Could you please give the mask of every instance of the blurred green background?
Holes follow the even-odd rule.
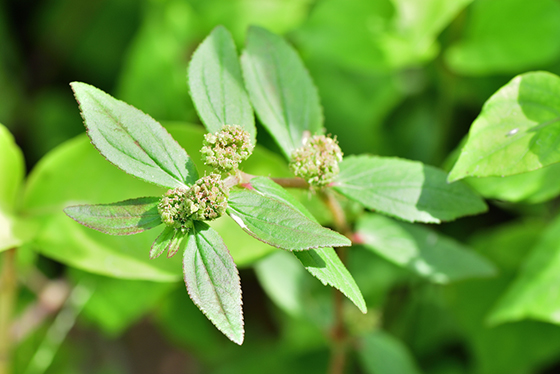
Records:
[[[299,51],[320,93],[327,131],[336,135],[345,154],[367,153],[402,157],[445,168],[451,166],[453,154],[487,99],[517,74],[540,69],[560,75],[560,0],[233,0],[5,0],[0,3],[0,122],[9,128],[23,152],[28,172],[51,150],[85,131],[69,82],[85,81],[140,109],[176,130],[195,150],[203,130],[184,123],[199,124],[186,86],[186,67],[193,50],[216,25],[223,24],[231,31],[241,51],[247,26],[257,24],[283,36]],[[18,307],[19,315],[40,298],[34,282],[44,284],[61,279],[74,290],[67,309],[75,312],[67,337],[58,343],[45,338],[54,332],[52,312],[18,343],[15,358],[15,373],[325,373],[329,356],[328,327],[333,315],[328,306],[332,292],[311,279],[288,301],[271,300],[259,282],[260,274],[274,265],[260,259],[272,250],[257,245],[253,251],[239,252],[247,334],[245,345],[237,347],[214,329],[188,298],[177,266],[169,265],[155,275],[121,276],[101,272],[91,263],[70,264],[63,259],[65,246],[45,234],[34,245],[21,250],[17,258],[23,275]],[[507,290],[541,234],[558,211],[560,172],[556,171],[532,187],[515,180],[496,193],[484,180],[472,181],[473,188],[492,200],[488,214],[442,225],[437,229],[467,244],[494,262],[501,272],[494,279],[465,281],[445,286],[428,283],[360,248],[354,249],[347,264],[365,296],[370,312],[365,317],[348,305],[347,319],[357,335],[381,327],[404,343],[423,373],[444,374],[480,373],[489,374],[560,373],[560,328],[551,316],[526,316],[520,321],[494,326],[486,320],[497,299]],[[258,143],[269,149],[250,167],[282,177],[287,171],[270,136],[258,124]],[[38,208],[32,197],[50,193],[41,189],[28,192],[24,206]],[[350,361],[348,372],[363,373],[356,358]],[[148,248],[138,245],[133,256],[148,257]],[[40,349],[51,354],[53,362],[41,363]],[[80,288],[89,295],[81,303]],[[316,205],[316,215],[325,215]],[[74,183],[71,176],[62,182]]]

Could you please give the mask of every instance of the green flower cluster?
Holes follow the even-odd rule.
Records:
[[[192,226],[192,220],[208,221],[216,219],[223,215],[227,208],[227,200],[229,196],[229,190],[221,178],[219,174],[211,174],[200,179],[190,188],[182,188],[182,187],[171,189],[165,193],[158,206],[158,211],[163,222],[168,226],[184,231],[188,231]]]
[[[297,149],[291,154],[290,168],[294,174],[306,180],[311,186],[318,187],[323,187],[331,183],[339,172],[339,168],[338,164],[342,159],[343,154],[335,137],[334,139],[323,135],[315,135],[308,140],[303,147]]]
[[[202,149],[201,150],[202,158],[205,163],[222,172],[229,172],[237,170],[240,163],[248,158],[252,153],[254,147],[252,143],[250,134],[241,127],[236,125],[224,125],[220,131],[213,134],[206,134]]]

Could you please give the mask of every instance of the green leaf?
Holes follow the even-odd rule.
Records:
[[[85,205],[70,206],[64,209],[64,212],[74,220],[85,226],[110,235],[127,235],[136,234],[155,227],[162,223],[158,210],[159,197],[142,197],[109,204]]]
[[[70,278],[75,280],[75,282],[84,281],[91,286],[94,291],[92,295],[81,314],[81,318],[91,321],[104,332],[112,337],[116,337],[123,332],[151,310],[156,308],[173,289],[177,288],[178,283],[165,283],[146,281],[124,280],[101,276],[69,268],[68,270]]]
[[[180,247],[182,239],[188,234],[181,231],[171,227],[166,227],[164,230],[156,239],[152,245],[150,252],[150,259],[158,258],[166,249],[168,251],[167,256],[169,258],[173,257],[176,254]]]
[[[560,218],[557,218],[547,229],[541,239],[532,250],[521,269],[516,278],[502,296],[489,317],[489,321],[494,324],[529,319],[535,319],[560,325],[560,297],[557,291],[560,280]]]
[[[360,203],[366,207],[411,222],[417,221],[431,223],[436,223],[452,220],[462,216],[476,214],[486,211],[487,207],[483,200],[471,191],[468,187],[461,183],[448,184],[446,180],[446,174],[438,169],[418,162],[400,159],[364,155],[346,157],[340,165],[340,173],[333,186],[336,190],[347,197]]]
[[[232,36],[226,28],[218,25],[200,45],[194,53],[188,68],[188,80],[191,96],[200,117],[209,132],[213,133],[221,130],[223,125],[239,125],[251,134],[254,144],[256,136],[256,131],[252,108],[245,90],[240,65]]]
[[[506,176],[535,170],[560,161],[560,149],[558,145],[560,138],[560,77],[547,72],[532,72],[517,76],[493,95],[485,104],[481,113],[471,126],[466,144],[449,175],[449,182],[469,176]]]
[[[285,155],[289,158],[293,150],[302,146],[302,142],[306,133],[315,134],[321,132],[323,119],[318,93],[309,75],[296,51],[280,37],[262,28],[253,26],[249,28],[246,47],[241,57],[241,62],[243,73],[252,104],[260,120],[277,142]]]
[[[532,204],[544,202],[560,195],[560,164],[556,163],[530,172],[503,177],[488,177],[480,178],[470,177],[463,180],[485,198],[513,202],[522,202]]]
[[[64,214],[63,209],[70,205],[89,203],[108,203],[143,196],[162,196],[165,190],[154,185],[146,183],[123,172],[105,160],[90,143],[88,138],[84,134],[63,144],[45,156],[36,166],[28,177],[22,204],[22,214],[37,224],[38,232],[32,244],[41,254],[73,267],[108,276],[127,279],[141,279],[157,281],[176,281],[181,278],[178,269],[180,260],[150,260],[148,255],[150,246],[159,233],[153,229],[137,235],[123,236],[110,236],[80,225]]]
[[[560,4],[553,0],[528,1],[520,0],[502,0],[500,1],[475,1],[472,6],[471,11],[464,27],[464,36],[448,49],[445,57],[448,64],[455,71],[463,74],[476,75],[485,75],[510,72],[514,73],[528,70],[551,63],[560,55],[560,46],[558,42],[560,35]]]
[[[313,56],[323,61],[330,61],[354,71],[379,71],[397,69],[413,65],[418,65],[435,57],[439,50],[437,35],[473,0],[425,0],[421,1],[401,0],[387,0],[381,1],[355,0],[350,2],[343,0],[323,0],[315,5],[306,24],[295,35],[306,51],[310,51]]]
[[[428,228],[403,222],[399,222],[377,214],[366,214],[358,220],[356,230],[357,239],[367,248],[393,263],[409,270],[436,283],[444,284],[459,280],[477,277],[486,277],[494,275],[496,271],[493,265],[483,257],[463,245]]]
[[[382,331],[376,331],[363,337],[361,340],[358,351],[362,362],[367,373],[374,374],[420,374],[418,367],[412,355],[405,345],[394,337]]]
[[[0,252],[19,245],[23,242],[18,237],[14,231],[16,221],[14,215],[20,191],[22,181],[24,177],[25,169],[23,156],[21,151],[14,141],[13,137],[6,127],[0,124]]]
[[[117,100],[95,87],[74,81],[71,85],[81,109],[85,124],[93,144],[108,160],[126,172],[149,182],[165,187],[174,188],[192,184],[197,178],[196,168],[192,161],[187,154],[160,124],[150,117],[139,110],[121,101]]]
[[[259,193],[252,190],[237,189],[230,192],[227,211],[231,218],[250,235],[270,245],[283,249],[297,251],[329,246],[351,246],[350,240],[338,233],[322,226],[306,217],[303,213],[279,200]]]
[[[232,257],[218,234],[206,224],[196,220],[194,226],[189,233],[183,260],[184,279],[190,296],[193,301],[212,323],[230,339],[237,344],[242,344],[244,335],[242,309],[241,290],[238,272]]]
[[[338,289],[347,297],[365,314],[367,309],[363,296],[355,281],[337,255],[333,248],[326,247],[326,248],[311,249],[306,251],[296,251],[292,252],[304,266],[308,272],[317,278],[325,285],[329,285]],[[252,188],[270,198],[276,199],[302,213],[308,218],[316,222],[317,221],[306,208],[283,188],[268,178],[262,177],[257,177],[252,179],[250,184]]]

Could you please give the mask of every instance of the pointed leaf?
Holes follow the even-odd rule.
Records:
[[[356,225],[357,237],[363,244],[367,248],[396,265],[406,268],[421,276],[426,278],[435,283],[444,284],[459,280],[477,277],[486,277],[494,275],[496,271],[493,265],[482,256],[457,242],[425,227],[402,222],[398,222],[387,217],[375,214],[366,214],[360,218]]]
[[[323,227],[314,221],[307,218],[304,214],[280,201],[252,190],[231,190],[229,199],[227,211],[231,218],[248,233],[263,242],[282,249],[293,250],[303,250],[328,246],[348,246],[352,243],[341,234]]]
[[[156,239],[152,245],[150,252],[150,259],[158,258],[166,249],[168,251],[167,256],[169,258],[173,257],[179,249],[181,244],[182,239],[186,236],[186,233],[171,227],[166,226],[164,230]]]
[[[483,200],[462,183],[449,184],[446,180],[446,173],[436,168],[418,162],[394,158],[380,157],[363,155],[346,157],[340,165],[340,173],[333,187],[343,195],[362,204],[366,207],[411,222],[417,221],[431,223],[436,223],[452,220],[462,216],[476,214],[486,211],[487,207]]]
[[[333,248],[326,247],[301,251],[296,251],[292,252],[310,273],[321,281],[324,285],[329,285],[339,290],[347,297],[365,314],[367,310],[365,302],[360,290],[351,275],[337,255]],[[315,222],[318,222],[309,211],[298,201],[284,189],[269,178],[261,177],[252,178],[250,185],[257,191],[267,196],[278,200],[302,213],[307,217]]]
[[[560,77],[547,72],[532,72],[517,76],[493,95],[485,104],[481,113],[471,126],[466,144],[462,150],[458,160],[449,175],[449,182],[469,176],[506,176],[535,170],[560,161],[560,95]]]
[[[192,300],[214,325],[235,343],[242,344],[244,333],[243,324],[241,290],[238,272],[232,257],[218,234],[206,224],[196,220],[194,226],[189,233],[183,259],[184,278],[188,292]]]
[[[188,69],[188,81],[190,89],[190,93],[200,118],[209,132],[217,132],[225,125],[239,125],[251,134],[252,140],[256,139],[256,129],[251,105],[244,85],[239,61],[233,39],[227,28],[218,25],[200,45],[194,53]]]
[[[143,197],[109,204],[85,205],[69,206],[63,210],[70,217],[83,225],[101,232],[112,235],[127,235],[136,234],[155,227],[162,223],[157,207],[160,199],[157,197]]]
[[[254,108],[262,123],[272,135],[288,159],[293,150],[302,146],[302,141],[306,131],[312,134],[321,133],[323,119],[318,93],[308,73],[296,51],[280,37],[262,28],[251,26],[248,33],[246,48],[241,57],[243,73],[248,91]]]
[[[102,155],[122,170],[146,181],[165,187],[175,188],[191,184],[197,179],[196,167],[187,154],[163,127],[152,118],[139,110],[119,100],[92,86],[74,81],[71,85],[81,109],[85,125],[92,142]]]

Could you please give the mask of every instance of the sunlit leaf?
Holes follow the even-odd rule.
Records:
[[[482,112],[471,126],[466,144],[462,150],[458,160],[449,175],[449,180],[453,181],[469,176],[506,176],[535,170],[560,161],[560,149],[557,145],[560,141],[560,77],[546,72],[532,72],[517,76],[493,95],[484,105]]]
[[[179,187],[191,184],[197,179],[196,167],[187,154],[160,124],[148,115],[92,86],[78,82],[73,82],[72,86],[77,100],[80,106],[88,134],[96,148],[111,162],[126,172],[149,182],[165,187]]]
[[[361,311],[365,313],[367,309],[365,302],[360,290],[353,278],[339,258],[333,248],[327,247],[326,248],[310,249],[306,251],[296,251],[292,252],[310,273],[321,281],[324,285],[329,285],[338,289],[356,305]],[[265,195],[278,200],[304,214],[310,219],[316,222],[318,222],[304,206],[285,190],[268,178],[260,177],[251,179],[251,187],[257,191]]]
[[[219,235],[205,223],[199,221],[195,221],[194,227],[190,230],[183,258],[184,279],[190,296],[193,301],[216,327],[235,343],[241,344],[244,336],[240,280],[237,269],[230,254]]]
[[[217,26],[200,45],[193,55],[188,70],[188,80],[191,96],[199,115],[209,132],[217,132],[225,125],[239,125],[249,132],[254,142],[256,131],[252,108],[245,90],[239,61],[233,40],[228,30],[222,26]]]
[[[242,69],[250,99],[260,120],[277,142],[285,155],[289,158],[293,150],[302,146],[305,133],[315,134],[322,132],[322,112],[317,91],[308,73],[296,51],[280,37],[260,27],[251,26],[248,33],[246,47],[241,57]]]
[[[160,198],[156,197],[144,197],[108,204],[86,205],[78,205],[65,208],[64,212],[73,219],[85,226],[107,234],[116,235],[127,235],[136,234],[160,225],[162,222],[157,208]]]
[[[560,4],[553,0],[526,1],[522,0],[502,0],[498,1],[475,1],[472,6],[470,14],[464,27],[464,36],[447,50],[446,60],[452,69],[463,74],[476,75],[491,74],[509,72],[515,73],[544,65],[551,62],[560,55],[560,46],[557,41],[560,37]]]
[[[463,184],[459,183],[448,184],[446,180],[446,173],[436,168],[418,162],[395,158],[380,157],[363,155],[346,157],[340,165],[340,173],[333,185],[336,190],[347,197],[360,203],[366,207],[408,221],[417,221],[431,223],[436,223],[452,220],[462,216],[484,212],[487,208],[484,201]]]

